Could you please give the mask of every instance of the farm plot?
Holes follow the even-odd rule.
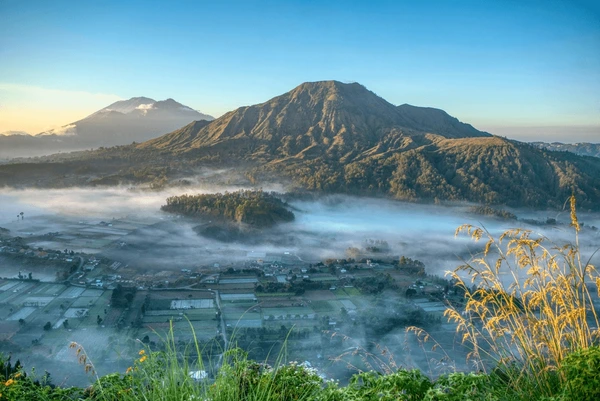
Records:
[[[291,292],[283,292],[281,293],[257,293],[256,295],[259,299],[264,298],[287,298],[295,296],[295,294]]]
[[[254,293],[233,293],[225,294],[221,293],[220,296],[221,300],[225,302],[235,302],[252,301],[256,301],[257,299]]]
[[[16,300],[20,297],[23,298],[23,295],[27,295],[25,294],[21,294],[20,292],[16,292],[16,290],[11,290],[13,291],[8,291],[1,293],[0,294],[0,304],[6,303],[19,304],[18,300]]]
[[[0,287],[0,292],[8,291],[12,289],[18,285],[20,283],[17,281],[11,281],[7,282],[3,282],[3,283]]]
[[[216,314],[216,310],[214,309],[195,309],[191,310],[187,310],[182,314],[192,321],[207,320],[209,320],[214,319]]]
[[[77,287],[69,287],[61,293],[58,297],[61,298],[78,298],[85,290],[85,288]]]
[[[360,290],[355,287],[341,287],[336,289],[335,293],[337,297],[344,298],[351,297],[360,296],[361,294]]]
[[[79,297],[72,303],[71,307],[78,308],[86,308],[94,304],[98,299],[98,297]]]
[[[241,319],[234,322],[236,323],[228,323],[228,325],[230,325],[235,328],[258,328],[262,327],[263,322],[260,318],[258,319]],[[233,322],[233,320],[229,321],[227,322]]]
[[[141,321],[145,324],[160,323],[167,323],[171,321],[176,322],[185,320],[184,319],[183,314],[175,313],[170,314],[172,315],[150,316],[144,316],[143,320]]]
[[[312,309],[316,312],[320,313],[324,313],[339,312],[343,306],[341,302],[337,300],[329,300],[327,301],[314,301],[310,304]]]
[[[283,307],[281,308],[263,308],[262,312],[264,320],[273,320],[273,318],[279,320],[288,320],[313,319],[315,316],[315,312],[313,309],[306,307]]]
[[[85,291],[80,295],[83,297],[99,297],[103,295],[104,291],[105,290],[99,289],[85,289]]]
[[[138,332],[138,337],[142,338],[147,335],[152,339],[160,341],[162,339],[166,339],[172,326],[176,339],[177,340],[189,341],[194,339],[194,335],[197,340],[204,341],[211,339],[217,334],[217,321],[198,321],[194,322],[180,321],[174,321],[172,322],[161,322],[145,324],[143,329]]]
[[[66,318],[82,318],[86,316],[87,316],[89,309],[85,308],[70,308],[65,311],[64,316]]]
[[[38,286],[30,292],[30,295],[39,296],[59,296],[67,287],[62,284],[57,284],[45,283]]]
[[[335,294],[332,291],[328,290],[315,290],[311,291],[306,291],[303,296],[304,298],[312,301],[333,300],[337,299]]]
[[[14,313],[10,316],[6,318],[6,320],[15,321],[17,321],[21,319],[25,319],[37,310],[37,308],[35,307],[24,307]]]
[[[211,299],[196,299],[192,300],[175,300],[171,301],[171,309],[206,309],[214,307],[214,301]]]
[[[37,296],[29,296],[23,300],[23,305],[26,306],[31,306],[38,307],[45,306],[51,303],[54,299],[54,297],[50,296],[51,297]]]

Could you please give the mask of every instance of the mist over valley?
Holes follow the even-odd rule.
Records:
[[[35,349],[47,349],[48,356],[21,352],[20,361],[51,369],[54,377],[72,384],[83,384],[86,379],[69,359],[66,345],[71,339],[89,348],[100,372],[113,372],[116,366],[126,369],[125,356],[138,339],[148,336],[153,343],[159,340],[153,332],[164,333],[170,310],[182,342],[189,338],[189,323],[180,319],[182,312],[190,318],[202,341],[214,341],[220,336],[206,312],[214,309],[182,310],[164,303],[188,299],[212,304],[212,291],[218,289],[227,337],[252,348],[255,358],[267,357],[259,350],[267,344],[276,345],[281,341],[281,334],[292,328],[295,333],[289,345],[291,354],[310,361],[328,376],[344,378],[350,373],[343,362],[331,362],[350,346],[372,351],[373,342],[384,343],[402,365],[429,369],[427,359],[436,356],[421,349],[415,337],[404,332],[404,324],[420,322],[430,328],[435,338],[446,344],[445,352],[452,356],[451,366],[468,369],[464,351],[454,342],[454,327],[439,320],[445,307],[421,296],[416,304],[406,301],[404,293],[418,282],[428,294],[441,292],[444,274],[483,249],[464,237],[454,238],[455,228],[464,223],[484,226],[492,236],[518,226],[547,236],[559,244],[573,240],[567,212],[509,209],[520,220],[509,220],[473,213],[473,204],[436,205],[343,195],[300,196],[285,192],[283,184],[262,190],[276,190],[295,216],[293,221],[258,230],[240,229],[249,235],[216,239],[200,230],[206,225],[231,227],[231,222],[213,222],[210,216],[193,218],[160,211],[169,196],[234,192],[251,187],[203,185],[201,176],[194,185],[157,190],[136,187],[0,190],[0,227],[8,231],[2,231],[2,283],[0,296],[9,307],[2,317],[12,323],[24,318],[19,341],[14,336],[11,345],[23,350],[36,341]],[[579,220],[586,223],[579,239],[583,255],[592,255],[599,241],[600,214],[582,213]],[[121,286],[135,290],[128,309],[120,309],[111,293]],[[17,276],[30,274],[38,282],[15,288]],[[330,337],[334,331],[352,338],[340,344]],[[262,325],[268,333],[261,343],[254,331]],[[47,320],[54,328],[52,338],[41,328]],[[65,294],[75,290],[85,298],[64,298]],[[73,256],[53,254],[53,250],[73,251]],[[305,344],[317,341],[322,345],[309,351]],[[367,316],[380,316],[378,322],[367,323]],[[402,256],[409,261],[405,268],[397,264]],[[85,310],[85,318],[74,315],[78,309]],[[50,284],[55,294],[41,291]],[[32,298],[45,303],[31,307]],[[212,178],[222,172],[206,172]],[[597,253],[591,263],[598,263]],[[96,314],[103,323],[96,324]]]

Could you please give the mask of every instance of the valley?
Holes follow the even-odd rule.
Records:
[[[287,337],[286,351],[289,358],[308,362],[326,377],[345,380],[354,372],[345,365],[362,363],[351,357],[334,362],[351,348],[375,353],[374,344],[385,344],[399,364],[427,369],[429,359],[447,356],[418,346],[418,338],[404,332],[407,326],[416,325],[428,329],[450,354],[452,363],[429,371],[435,376],[450,368],[467,369],[464,352],[455,346],[455,327],[442,316],[449,302],[460,308],[462,297],[444,277],[445,270],[451,270],[479,248],[452,235],[457,226],[466,222],[482,224],[494,234],[519,224],[545,233],[557,241],[568,240],[567,214],[513,210],[519,221],[472,213],[470,205],[438,206],[345,196],[301,197],[288,194],[287,201],[297,218],[292,221],[251,233],[251,238],[221,241],[194,229],[212,217],[188,218],[159,210],[171,193],[215,193],[219,188],[195,186],[159,191],[116,189],[77,189],[48,192],[44,201],[39,200],[44,190],[2,190],[1,201],[12,206],[0,214],[1,237],[0,250],[1,351],[18,353],[21,362],[51,371],[54,379],[63,383],[85,385],[87,378],[68,346],[72,340],[85,347],[100,373],[124,371],[142,344],[158,351],[164,338],[172,327],[176,342],[183,347],[195,336],[201,342],[206,365],[217,369],[224,343],[241,345],[255,360],[272,360]],[[600,215],[583,213],[581,217],[588,227],[581,234],[581,248],[590,253],[599,239]],[[403,344],[413,344],[409,351]]]

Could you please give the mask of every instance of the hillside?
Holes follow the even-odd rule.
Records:
[[[37,186],[108,185],[160,181],[190,176],[201,166],[228,166],[244,172],[252,184],[269,180],[283,180],[293,186],[315,191],[384,196],[407,200],[442,201],[447,200],[546,208],[560,208],[568,196],[575,192],[583,209],[600,209],[600,159],[581,157],[567,152],[550,152],[528,144],[493,136],[460,121],[441,110],[407,105],[395,106],[357,83],[345,84],[334,81],[305,83],[282,95],[260,104],[238,108],[213,121],[196,121],[168,134],[140,144],[100,150],[70,157],[43,158],[44,165],[34,163],[0,166],[0,185]]]

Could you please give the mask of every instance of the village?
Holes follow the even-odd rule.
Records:
[[[2,352],[16,352],[67,364],[72,363],[67,347],[73,339],[89,347],[88,353],[111,365],[127,364],[125,356],[135,354],[137,340],[158,349],[171,331],[174,341],[183,346],[194,339],[204,344],[205,358],[221,354],[220,348],[239,346],[248,350],[254,359],[267,359],[287,338],[286,349],[290,357],[312,363],[325,369],[329,361],[346,346],[331,340],[332,333],[353,333],[358,326],[371,337],[383,336],[402,327],[414,324],[441,327],[443,313],[452,299],[449,283],[442,278],[426,275],[423,264],[406,257],[398,257],[330,259],[315,263],[305,262],[292,252],[273,253],[249,250],[241,262],[213,263],[191,267],[167,266],[161,271],[142,271],[123,262],[106,258],[100,253],[92,254],[66,249],[62,251],[29,246],[35,239],[4,235],[0,241],[0,261],[3,267],[0,276],[0,345]],[[50,233],[49,237],[58,237],[60,233]],[[109,246],[121,246],[118,240]],[[354,249],[351,256],[359,256]]]

